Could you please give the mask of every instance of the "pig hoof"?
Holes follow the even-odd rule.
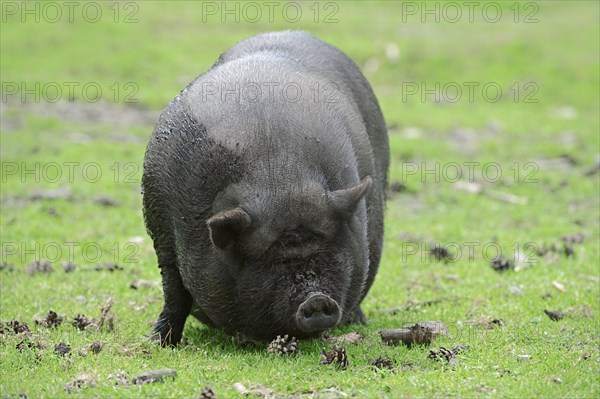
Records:
[[[178,344],[181,338],[182,334],[183,326],[178,328],[171,325],[171,323],[166,322],[162,322],[159,320],[156,324],[153,330],[150,335],[150,339],[158,343],[163,347],[174,346]]]
[[[365,315],[364,314],[360,308],[361,307],[358,307],[355,313],[354,317],[352,321],[353,324],[361,324],[365,325],[367,324]]]

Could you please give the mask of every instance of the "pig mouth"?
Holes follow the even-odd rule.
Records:
[[[276,317],[270,321],[268,316],[251,321],[245,320],[241,317],[233,317],[232,320],[237,320],[237,323],[222,323],[216,322],[196,304],[192,309],[192,315],[203,323],[213,327],[222,327],[230,334],[234,334],[249,340],[258,342],[272,339],[279,335],[287,334],[300,338],[308,338],[313,337],[324,331],[336,327],[340,321],[342,316],[341,308],[336,300],[323,292],[317,291],[308,294],[303,302],[299,304],[295,312],[285,321]]]

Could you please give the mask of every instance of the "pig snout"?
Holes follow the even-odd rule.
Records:
[[[299,326],[305,332],[309,333],[321,331],[336,326],[340,319],[340,308],[337,302],[325,294],[319,293],[312,293],[305,301],[299,305],[296,315],[296,319]]]

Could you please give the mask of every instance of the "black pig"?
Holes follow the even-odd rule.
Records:
[[[385,122],[372,89],[356,65],[340,51],[306,33],[289,31],[255,35],[223,53],[213,66],[184,89],[162,112],[146,151],[142,186],[145,223],[154,245],[162,275],[165,304],[152,333],[163,345],[179,343],[187,316],[191,313],[204,323],[262,341],[283,333],[308,338],[344,322],[365,322],[359,306],[375,279],[382,251],[383,217],[389,153]]]

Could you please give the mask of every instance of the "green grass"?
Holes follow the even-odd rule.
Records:
[[[32,331],[31,342],[44,342],[46,349],[15,350],[24,336],[7,333],[0,336],[0,390],[3,397],[144,397],[199,397],[202,387],[211,386],[219,398],[242,397],[233,386],[238,382],[249,388],[260,385],[283,397],[326,397],[328,387],[359,397],[598,397],[600,393],[599,264],[599,174],[585,175],[599,157],[599,7],[597,2],[545,1],[536,9],[519,2],[521,19],[534,9],[538,23],[514,23],[514,2],[501,3],[503,16],[498,23],[485,23],[478,7],[471,24],[464,8],[462,21],[452,23],[408,15],[400,2],[340,2],[336,23],[323,24],[324,2],[317,24],[307,2],[299,23],[286,23],[279,13],[271,24],[266,16],[256,23],[221,23],[218,16],[203,16],[199,3],[140,2],[135,24],[122,21],[130,10],[122,3],[117,24],[108,3],[101,3],[103,18],[90,24],[76,12],[74,22],[46,23],[3,14],[1,29],[2,130],[0,152],[2,160],[1,226],[2,260],[10,266],[0,270],[0,319],[25,321]],[[185,330],[188,346],[161,350],[144,338],[163,305],[154,251],[144,229],[139,191],[143,151],[158,112],[192,79],[211,65],[223,50],[254,33],[283,29],[305,29],[341,48],[361,66],[378,64],[378,68],[363,68],[378,96],[389,128],[392,153],[391,180],[404,183],[409,191],[389,195],[385,247],[379,275],[363,306],[370,324],[338,328],[334,335],[357,330],[366,336],[360,344],[347,346],[351,364],[345,371],[319,364],[322,341],[302,340],[298,356],[283,358],[268,355],[265,347],[241,348],[234,339],[190,319]],[[425,320],[442,320],[452,334],[439,339],[430,347],[383,346],[377,330]],[[404,91],[413,84],[431,89],[453,82],[465,89],[465,82],[498,83],[504,96],[497,102],[487,101],[478,90],[470,102],[465,91],[457,103],[439,103]],[[51,103],[41,89],[50,82],[96,83],[103,90],[100,102],[90,103],[80,89],[74,91],[74,102]],[[485,188],[483,195],[469,194],[445,179],[425,174],[424,168],[446,172],[453,161],[466,173],[468,162],[476,162],[473,181]],[[114,302],[115,332],[77,331],[69,323],[79,312],[95,318],[110,297]],[[130,379],[143,372],[166,367],[178,370],[175,380],[141,386],[116,386],[108,377],[122,369]],[[509,259],[518,247],[534,260],[520,271],[495,272],[488,263],[496,244]],[[539,257],[526,244],[562,246],[562,235],[583,233],[585,237],[573,256]],[[470,345],[454,366],[428,359],[429,350],[459,344]],[[463,250],[453,263],[436,262],[425,254],[436,242]],[[38,256],[54,261],[54,273],[28,275],[26,266]],[[32,191],[70,188],[70,199],[31,200]],[[48,329],[33,323],[52,309],[66,318],[58,329]],[[368,364],[381,354],[395,360],[396,372],[377,372]],[[95,383],[67,393],[63,386],[83,374],[90,375]],[[444,301],[391,314],[383,310],[439,298]],[[75,243],[72,260],[79,266],[71,274],[64,273],[61,264],[69,258],[69,243]],[[503,175],[495,182],[481,173],[495,162]],[[9,95],[11,84],[35,90],[37,81],[41,92],[25,94]],[[105,207],[93,201],[100,194],[117,200],[118,207]],[[98,340],[105,344],[100,354],[82,353],[82,349]],[[564,320],[551,321],[543,309],[568,311]],[[116,262],[125,269],[95,271],[95,263]],[[53,347],[63,341],[73,348],[67,357],[56,354]],[[574,162],[553,167],[543,160],[571,156]],[[507,202],[493,196],[499,192],[526,200],[526,204]],[[394,43],[401,53],[397,60],[386,58],[384,49]],[[155,286],[130,289],[131,281],[149,279]],[[524,103],[525,87],[535,87],[534,103]],[[484,325],[495,317],[506,323],[491,330]],[[64,174],[52,181],[57,164]],[[69,162],[74,162],[72,179],[67,175]],[[563,284],[565,293],[554,288],[553,281]],[[518,355],[531,355],[530,361],[519,361]],[[136,105],[124,101],[132,92]],[[515,82],[522,91],[515,101]],[[475,248],[472,258],[467,252],[469,244]],[[490,248],[487,259],[481,248]]]

